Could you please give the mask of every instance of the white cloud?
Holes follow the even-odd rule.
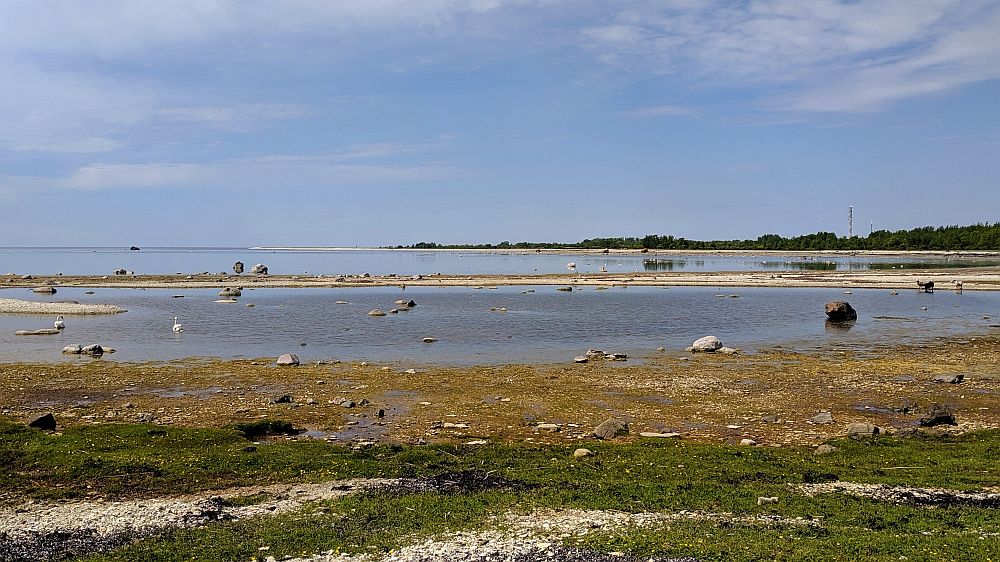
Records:
[[[877,110],[896,100],[953,90],[970,83],[1000,78],[1000,4],[979,0],[901,0],[845,2],[834,0],[752,0],[739,4],[639,5],[620,10],[613,22],[585,29],[582,36],[599,60],[639,73],[668,74],[724,86],[753,86],[784,91],[772,97],[766,108],[787,111],[849,112]]]

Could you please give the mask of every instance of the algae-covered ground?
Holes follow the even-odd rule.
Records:
[[[447,367],[342,363],[279,368],[270,360],[236,361],[191,360],[161,364],[130,364],[89,360],[74,364],[7,364],[0,372],[0,560],[59,559],[120,560],[244,560],[288,557],[315,560],[996,560],[1000,555],[1000,400],[1000,337],[981,336],[912,347],[876,346],[863,352],[767,350],[747,356],[657,354],[640,362]],[[629,422],[629,433],[603,442],[591,436],[595,426],[610,418]],[[958,425],[918,426],[936,402],[953,411]],[[843,435],[849,422],[868,422],[884,430],[873,438],[849,439]],[[52,411],[59,426],[55,432],[26,428],[25,422]],[[818,424],[812,417],[825,409],[834,422]],[[677,433],[676,437],[640,437],[642,432]],[[816,454],[820,443],[833,444],[835,451]]]

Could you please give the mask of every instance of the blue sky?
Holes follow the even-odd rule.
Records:
[[[254,1],[0,1],[0,245],[378,245],[420,242],[572,241],[595,236],[665,234],[708,240],[846,230],[847,206],[854,205],[856,230],[999,221],[1000,201],[1000,2],[972,0],[791,0],[699,1],[478,0]]]

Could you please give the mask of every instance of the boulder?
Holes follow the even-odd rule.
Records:
[[[964,374],[945,374],[943,375],[937,375],[933,377],[932,382],[940,383],[957,384],[961,383],[964,379]]]
[[[62,353],[69,354],[78,354],[82,353],[82,346],[80,344],[67,346],[63,348]]]
[[[950,408],[934,402],[929,408],[925,416],[919,420],[920,426],[929,427],[940,425],[957,425],[955,417]]]
[[[293,402],[292,396],[288,394],[284,394],[277,397],[272,400],[272,404],[288,404]]]
[[[579,448],[574,451],[573,456],[576,458],[583,458],[593,456],[593,451],[585,448]]]
[[[848,302],[842,301],[833,301],[835,302],[830,302],[825,305],[825,312],[828,318],[832,322],[842,322],[853,321],[857,319],[857,313]]]
[[[874,436],[881,433],[881,428],[872,424],[864,422],[853,422],[848,424],[846,430],[849,437],[857,438]]]
[[[255,264],[251,269],[250,273],[256,275],[268,275],[268,266],[261,264]]]
[[[48,431],[54,431],[57,426],[56,421],[52,413],[48,413],[28,423],[28,427],[36,428]]]
[[[32,289],[32,292],[40,294],[55,294],[57,291],[55,287],[49,286],[42,286],[40,287],[36,287]]]
[[[722,342],[715,336],[705,336],[693,342],[691,349],[692,352],[714,352],[723,347]]]
[[[242,293],[240,288],[236,287],[225,287],[219,292],[219,296],[226,297],[239,297]]]
[[[386,312],[379,310],[381,309],[374,309],[366,313],[370,316],[386,316]]]
[[[822,455],[829,454],[834,452],[838,449],[832,445],[826,444],[822,444],[817,447],[814,451],[814,455]]]
[[[577,363],[587,363],[589,360],[587,356],[577,356],[575,357],[574,358],[574,362]]]
[[[93,344],[86,346],[82,347],[81,354],[84,354],[93,356],[98,357],[104,354],[104,349],[101,345],[97,344]]]
[[[603,440],[615,438],[620,435],[624,435],[629,433],[628,423],[617,419],[611,418],[596,427],[593,432],[593,436]]]
[[[299,365],[299,358],[294,354],[290,354],[286,353],[279,356],[276,363],[281,366],[295,366]]]
[[[233,264],[232,268],[233,270],[236,274],[242,274],[244,271],[244,263],[241,261],[237,261]]]

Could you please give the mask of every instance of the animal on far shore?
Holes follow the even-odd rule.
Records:
[[[922,292],[929,293],[934,293],[934,281],[921,282],[918,278],[917,283],[918,287],[922,289]]]
[[[178,322],[178,317],[174,317],[174,323],[172,328],[173,332],[178,333],[184,331],[183,325],[182,324]]]
[[[62,315],[58,315],[53,324],[55,329],[62,330],[66,327],[65,326],[64,318]]]

